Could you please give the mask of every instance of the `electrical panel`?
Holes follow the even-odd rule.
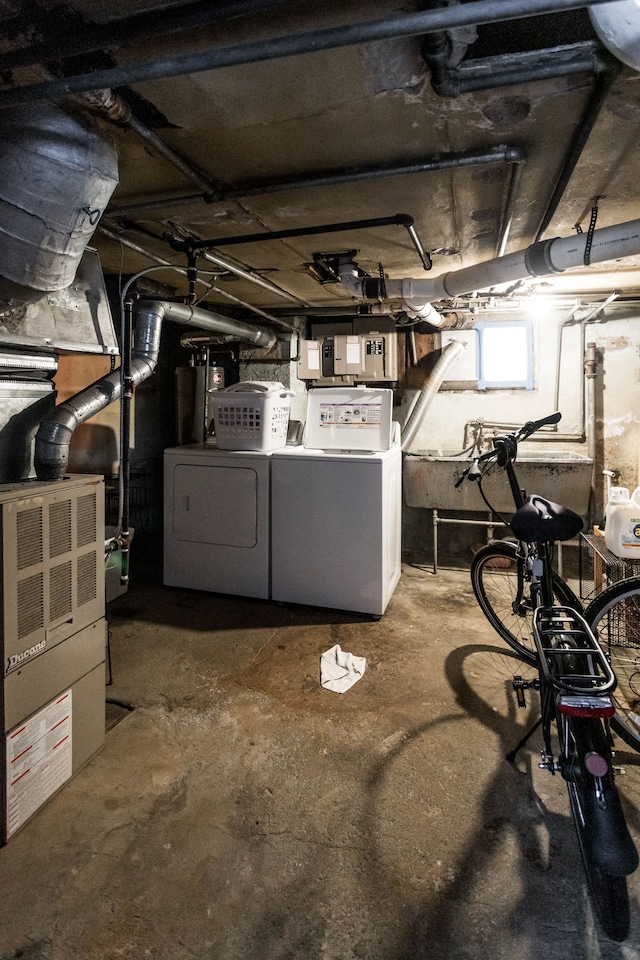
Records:
[[[368,382],[381,380],[385,381],[396,380],[398,375],[397,368],[397,337],[395,333],[371,333],[359,336],[363,342],[363,369],[364,375],[362,379]]]
[[[356,334],[336,335],[333,340],[333,374],[338,375],[351,375],[356,376],[360,375],[364,367],[363,356],[363,344],[360,337]]]
[[[319,340],[299,340],[298,347],[298,362],[297,373],[299,378],[303,380],[315,380],[321,377],[321,352],[322,342]]]
[[[298,378],[323,386],[396,381],[398,377],[398,358],[397,335],[395,330],[386,330],[366,332],[345,332],[345,326],[332,325],[325,333],[320,325],[319,332],[313,331],[313,340],[299,340]]]

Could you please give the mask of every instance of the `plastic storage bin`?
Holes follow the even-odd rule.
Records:
[[[218,449],[235,450],[270,451],[286,445],[292,393],[279,382],[246,381],[234,384],[211,395],[210,402],[213,406],[213,417]]]

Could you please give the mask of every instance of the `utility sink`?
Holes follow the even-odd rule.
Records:
[[[466,481],[456,489],[455,484],[462,472],[469,464],[469,458],[456,456],[455,451],[439,450],[424,450],[404,454],[403,481],[405,502],[411,507],[472,512],[488,512],[475,482]],[[568,507],[583,516],[588,512],[593,461],[584,455],[569,451],[537,450],[519,450],[515,468],[521,486],[530,494],[538,494]],[[490,502],[498,512],[513,512],[513,502],[505,471],[495,466],[483,482],[483,489]]]

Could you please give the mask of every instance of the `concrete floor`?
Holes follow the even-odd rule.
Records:
[[[105,748],[1,850],[0,957],[30,960],[200,960],[570,960],[640,958],[640,873],[630,878],[632,933],[625,945],[610,943],[596,928],[587,897],[563,781],[537,769],[538,739],[513,768],[503,758],[535,714],[535,707],[517,712],[508,681],[521,666],[500,644],[476,607],[466,573],[407,566],[385,616],[377,622],[357,615],[161,588],[158,564],[136,576],[128,593],[109,606],[114,681],[107,697],[136,707],[108,732]],[[319,655],[335,643],[368,660],[365,676],[343,696],[319,687]],[[620,785],[632,832],[640,840],[640,758],[619,743]]]

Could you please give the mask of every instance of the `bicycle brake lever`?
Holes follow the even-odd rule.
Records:
[[[474,459],[470,466],[466,468],[455,483],[455,488],[457,488],[463,483],[465,479],[476,480],[482,475],[478,465],[478,460]]]
[[[482,475],[482,473],[479,467],[479,463],[478,459],[474,459],[471,465],[468,469],[467,473],[470,480],[476,481],[480,479]]]

